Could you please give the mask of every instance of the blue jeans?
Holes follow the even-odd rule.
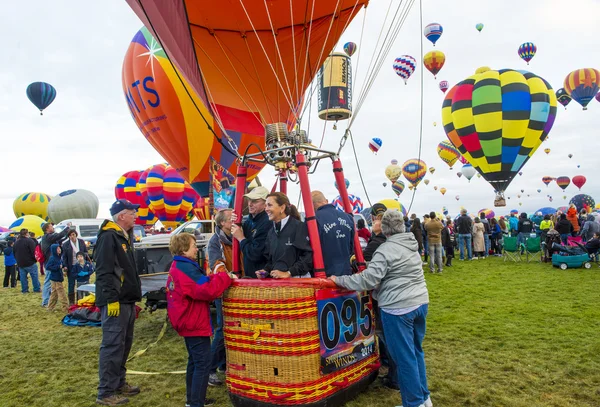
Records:
[[[223,326],[223,322],[222,299],[215,299],[216,312],[217,316],[217,326],[214,332],[213,338],[211,344],[211,351],[212,357],[211,368],[210,372],[215,374],[219,367],[225,367],[226,361],[226,354],[224,342]]]
[[[203,407],[205,401],[208,384],[211,358],[211,346],[210,337],[184,337],[185,342],[188,353],[188,362],[186,376],[186,392],[187,402],[192,407]]]
[[[561,240],[564,246],[565,245],[567,244],[567,238],[572,235],[568,234],[560,234]]]
[[[40,292],[40,285],[38,275],[38,270],[37,265],[35,262],[33,265],[25,267],[19,267],[19,271],[21,284],[22,288],[22,293],[29,293],[28,281],[28,277],[27,279],[28,273],[31,277],[33,288],[33,292]]]
[[[426,330],[426,318],[428,310],[428,304],[424,304],[412,312],[398,316],[389,314],[384,311],[381,312],[382,321],[386,335],[395,340],[387,342],[388,350],[397,366],[397,372],[403,407],[417,407],[424,403],[430,394],[427,383],[425,360],[422,345]]]
[[[517,235],[517,243],[518,247],[521,247],[521,244],[526,245],[526,241],[529,236],[529,233],[524,233],[522,232]],[[523,253],[524,249],[521,248],[521,253]]]
[[[491,243],[490,236],[489,234],[484,234],[485,249],[485,253],[484,256],[486,257],[489,255]]]
[[[470,234],[458,234],[458,238],[460,257],[461,260],[464,260],[464,248],[465,244],[467,246],[467,250],[468,258],[470,261],[472,258],[472,243],[471,245],[472,235]]]
[[[45,269],[45,277],[43,285],[42,294],[42,306],[47,306],[49,302],[49,300],[51,293],[51,283],[50,276],[51,274],[49,270]]]

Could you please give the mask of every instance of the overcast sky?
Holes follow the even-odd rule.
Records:
[[[132,169],[144,169],[163,160],[144,139],[132,120],[124,99],[121,84],[121,69],[123,58],[132,37],[142,25],[124,1],[85,2],[57,1],[8,2],[4,6],[5,18],[0,28],[5,47],[3,63],[0,67],[0,121],[2,125],[0,211],[0,225],[6,226],[13,221],[12,202],[22,192],[35,191],[54,195],[66,189],[83,188],[93,191],[100,199],[100,217],[108,216],[108,209],[114,198],[114,185],[121,174]],[[439,80],[448,80],[451,86],[474,73],[476,67],[527,69],[527,64],[517,56],[517,48],[522,42],[533,41],[539,49],[528,69],[548,80],[555,90],[562,87],[565,76],[575,68],[600,67],[600,51],[594,29],[600,10],[600,1],[577,0],[577,5],[562,0],[508,1],[423,0],[424,23],[439,22],[445,30],[435,48],[446,54],[446,64],[435,80],[428,71],[424,71],[423,161],[437,169],[428,186],[420,185],[411,212],[440,211],[444,205],[454,214],[462,205],[471,211],[493,206],[494,190],[482,179],[476,177],[470,182],[456,176],[459,164],[451,171],[437,156],[436,145],[446,139],[441,123],[441,104],[444,96],[438,87]],[[405,85],[392,69],[393,59],[405,53],[420,59],[421,33],[417,1],[352,128],[361,167],[371,202],[395,197],[389,185],[383,188],[385,166],[394,158],[401,163],[418,155],[421,66]],[[558,116],[549,138],[523,169],[523,176],[515,179],[507,191],[510,198],[505,212],[514,207],[528,212],[546,206],[563,206],[578,190],[572,185],[564,192],[554,184],[547,188],[541,181],[542,176],[585,175],[588,180],[582,191],[600,200],[600,179],[595,175],[598,147],[599,103],[593,100],[585,112],[573,101],[566,112],[559,104]],[[354,78],[354,95],[361,91],[367,65],[389,3],[385,0],[371,0],[367,13],[366,28],[361,47],[352,59],[361,58],[358,76]],[[26,97],[25,88],[33,81],[50,82],[57,90],[57,98],[42,117]],[[341,155],[352,194],[359,195],[368,207],[349,142]],[[323,162],[312,182],[312,188],[321,190],[331,199],[336,195],[329,163]],[[336,150],[345,125],[339,122],[337,132],[328,123],[323,147]],[[360,42],[362,11],[342,37],[337,50],[347,41]],[[310,138],[320,140],[324,124],[314,110],[305,114],[304,123],[311,117]],[[382,138],[383,146],[376,156],[366,147],[372,137]],[[272,168],[265,168],[260,178],[270,190],[274,180]],[[399,199],[407,207],[412,194],[407,188]],[[448,188],[445,197],[433,189],[434,185]],[[297,201],[298,188],[290,187],[291,201]],[[425,39],[424,52],[434,49],[430,42]],[[480,34],[474,27],[480,22],[486,25]],[[553,149],[549,156],[542,151],[545,147]],[[550,204],[547,193],[555,198]],[[526,191],[518,200],[521,188]]]

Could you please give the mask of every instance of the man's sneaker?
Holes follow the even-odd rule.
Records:
[[[429,399],[426,399],[423,405],[425,407],[433,407],[433,405],[430,397],[427,398]]]
[[[216,373],[210,373],[209,378],[208,384],[211,386],[219,386],[223,385],[223,384],[222,380],[218,377]]]
[[[117,389],[116,393],[119,394],[126,396],[132,396],[136,395],[140,393],[140,388],[137,386],[132,386],[127,383],[126,382],[123,386]]]
[[[121,405],[125,404],[129,402],[129,399],[120,395],[116,394],[102,398],[97,398],[96,400],[96,404],[104,405],[109,406],[114,406]]]
[[[206,398],[204,402],[204,406],[211,406],[215,405],[216,401],[216,400],[208,398]]]

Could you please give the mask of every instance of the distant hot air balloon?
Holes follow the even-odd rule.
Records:
[[[542,176],[542,181],[547,187],[554,179],[554,178],[549,176],[545,176],[543,178]]]
[[[409,190],[413,190],[414,188],[414,186],[412,185],[410,185],[408,186]]]
[[[417,64],[416,60],[411,56],[407,55],[403,55],[400,57],[395,59],[393,66],[393,68],[397,75],[403,78],[406,85],[407,81],[414,72],[416,68]]]
[[[450,167],[451,171],[453,166],[460,156],[459,152],[449,141],[445,140],[438,144],[437,149],[438,156]]]
[[[583,110],[587,110],[587,105],[595,96],[598,93],[600,80],[600,71],[593,68],[586,68],[582,69],[579,69],[572,72],[565,78],[564,84],[564,88],[571,98],[583,106]]]
[[[398,160],[396,159],[392,159],[391,162],[392,165],[396,165],[398,164]]]
[[[429,170],[429,171],[432,175],[433,173],[434,175],[435,169],[434,167],[430,167]]]
[[[475,24],[477,25],[475,26],[478,31],[481,32],[484,27],[484,24],[480,23],[477,23],[479,24]]]
[[[561,176],[555,179],[558,186],[564,190],[569,186],[571,181],[569,177],[565,176]]]
[[[472,76],[453,87],[446,95],[442,110],[444,129],[449,139],[459,151],[482,175],[498,193],[496,203],[501,205],[503,193],[517,174],[540,145],[551,129],[556,115],[556,97],[550,85],[542,78],[530,72],[504,69],[496,71],[491,70]],[[507,85],[514,91],[506,92]]]
[[[470,164],[466,164],[462,167],[461,171],[464,176],[470,181],[476,173],[476,171],[474,167]]]
[[[424,36],[435,45],[437,41],[441,36],[443,32],[443,28],[440,24],[436,23],[431,23],[426,26],[424,30]]]
[[[556,92],[557,101],[563,106],[564,106],[566,111],[566,106],[570,103],[572,99],[569,95],[565,90],[564,88],[559,88]]]
[[[521,195],[519,194],[517,194],[517,198],[521,198]]]
[[[537,51],[537,48],[535,44],[531,42],[528,42],[521,44],[518,49],[518,53],[521,58],[526,61],[529,66],[529,61],[534,57]]]
[[[524,193],[524,189],[521,189],[521,192]]]
[[[427,169],[426,163],[422,160],[416,159],[408,159],[402,166],[402,174],[408,181],[412,185],[416,188],[417,186],[424,177],[426,175]]]
[[[440,81],[439,86],[440,90],[445,94],[449,86],[448,81],[442,80],[444,81]]]
[[[443,187],[439,189],[441,190],[440,191],[442,195],[446,195],[445,194],[447,191],[448,190],[444,187]]]
[[[425,185],[428,185],[430,182],[430,180],[428,179],[426,179],[423,181]]]
[[[51,85],[47,83],[43,82],[34,82],[27,86],[26,93],[28,98],[39,110],[41,115],[43,115],[43,110],[47,108],[54,100],[56,96],[56,89]]]
[[[437,188],[439,187],[435,186],[432,188],[436,191],[439,189]]]
[[[350,184],[349,180],[345,178],[344,181],[346,188],[347,189],[348,189]],[[337,184],[338,183],[334,181],[334,185],[337,191],[338,188],[339,189]]]
[[[461,174],[463,173],[459,171],[460,172],[458,172],[455,174],[459,177],[457,178],[461,178],[463,174]]]
[[[384,182],[382,183],[383,187],[387,187],[387,182]]]
[[[481,174],[479,173],[476,174],[477,178],[481,178]]]
[[[573,154],[568,154],[568,157],[571,158],[572,158]]]
[[[405,185],[402,181],[398,180],[392,184],[392,189],[395,194],[399,197],[403,191],[405,187]]]
[[[460,195],[456,195],[455,198],[457,201],[458,201],[460,197],[458,196]]]
[[[540,193],[541,193],[541,189],[537,189],[537,192]]]
[[[382,140],[378,138],[373,138],[369,143],[369,148],[372,152],[376,154],[378,152],[382,145]]]
[[[544,148],[544,151],[547,155],[548,154],[552,151],[551,150],[550,148],[546,148],[545,150]]]
[[[343,48],[345,53],[350,57],[355,53],[357,49],[357,45],[353,42],[347,42],[344,46]]]
[[[581,189],[586,182],[586,177],[582,175],[576,175],[578,176],[574,176],[572,179],[573,184],[578,187],[579,191]]]
[[[565,195],[563,195],[563,199],[566,199],[568,197]]]
[[[434,76],[435,79],[437,74],[443,67],[445,62],[445,55],[443,52],[435,50],[437,51],[431,51],[426,54],[423,59],[423,64]]]
[[[518,173],[520,177],[521,176],[522,176],[523,173],[521,171]]]
[[[385,172],[386,177],[393,183],[394,182],[401,176],[402,172],[402,168],[399,166],[395,164],[391,164],[386,167]]]

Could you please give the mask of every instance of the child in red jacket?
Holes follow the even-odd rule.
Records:
[[[231,280],[235,275],[228,273],[218,273],[208,277],[196,261],[198,250],[195,237],[190,234],[182,233],[172,237],[170,243],[170,250],[174,257],[167,282],[167,312],[172,325],[179,335],[184,337],[185,342],[188,353],[188,363],[186,377],[186,388],[187,404],[191,407],[203,407],[212,403],[205,399],[212,357],[211,355],[210,338],[212,334],[212,328],[209,303],[221,295],[231,284]]]

